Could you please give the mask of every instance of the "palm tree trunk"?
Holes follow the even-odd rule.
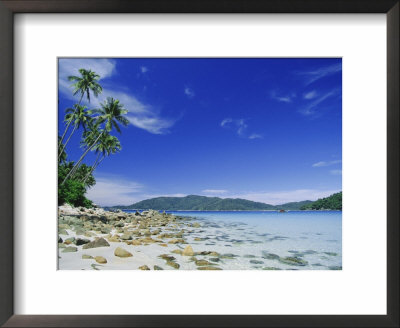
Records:
[[[70,176],[75,173],[75,172],[82,161],[87,154],[94,146],[103,134],[104,133],[104,129],[103,132],[99,134],[99,135],[97,138],[90,147],[88,147],[86,151],[83,154],[78,161],[67,175],[61,184],[62,186]]]
[[[87,179],[91,173],[92,173],[96,166],[98,161],[101,154],[102,153],[99,153],[96,158],[95,162],[94,163],[82,181],[84,183]]]
[[[58,149],[59,147],[60,149],[60,147],[65,136],[67,132],[72,121],[72,119],[71,119],[68,124],[63,134],[59,143]],[[84,94],[82,94],[80,99],[78,105],[79,106],[82,100]],[[74,114],[76,111],[75,109],[75,111]]]
[[[92,168],[90,172],[88,173],[83,181],[84,184],[90,175],[91,174],[92,174],[99,164],[104,160],[105,156],[104,154],[103,156],[100,161],[99,161],[96,163],[95,164]]]
[[[58,160],[60,160],[61,156],[69,141],[75,131],[77,127],[77,125],[75,125],[74,128],[71,133],[64,145],[64,147],[59,151],[59,155]]]

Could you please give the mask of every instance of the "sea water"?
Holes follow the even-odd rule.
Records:
[[[179,216],[190,217],[200,224],[201,228],[196,228],[185,240],[197,251],[215,251],[222,255],[215,264],[224,269],[263,269],[272,270],[276,269],[297,270],[342,270],[342,211],[292,211],[281,213],[274,211],[166,211]]]

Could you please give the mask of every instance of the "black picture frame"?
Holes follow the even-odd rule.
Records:
[[[0,227],[0,324],[6,327],[167,327],[197,327],[201,326],[214,327],[389,327],[399,327],[399,151],[400,147],[399,120],[399,0],[164,0],[0,0],[0,108],[1,112],[0,127],[0,206],[1,210]],[[14,206],[13,187],[14,165],[13,122],[13,18],[15,13],[385,13],[387,18],[387,315],[292,315],[286,316],[278,315],[226,316],[222,315],[204,316],[172,315],[168,316],[146,315],[119,315],[115,316],[83,315],[14,315],[13,278],[13,210]]]

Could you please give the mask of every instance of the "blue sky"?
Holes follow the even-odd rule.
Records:
[[[143,199],[160,196],[182,196],[190,194],[224,197],[238,197],[273,204],[324,197],[342,189],[342,70],[341,59],[288,59],[259,58],[199,59],[181,58],[83,59],[59,59],[59,134],[64,131],[63,117],[66,109],[78,101],[78,97],[73,97],[68,75],[76,75],[79,68],[91,69],[100,75],[103,92],[97,99],[93,97],[87,107],[96,108],[108,95],[118,99],[129,112],[127,116],[131,124],[119,133],[113,132],[120,140],[123,148],[121,152],[105,159],[94,173],[98,184],[88,191],[88,197],[101,205],[127,205]],[[77,160],[82,152],[79,143],[81,131],[73,136],[67,148],[69,160]],[[90,166],[94,161],[94,154],[89,154],[84,161]]]

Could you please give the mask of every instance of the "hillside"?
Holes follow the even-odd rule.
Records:
[[[321,210],[325,209],[336,210],[342,210],[342,192],[339,192],[325,198],[319,199],[316,201],[301,207],[301,210]]]
[[[192,195],[184,197],[159,197],[141,201],[128,206],[116,206],[113,208],[126,209],[143,209],[166,210],[180,210],[209,211],[249,210],[253,211],[262,210],[276,210],[280,209],[291,210],[299,210],[303,206],[313,202],[309,201],[293,202],[276,206],[259,202],[257,202],[236,198],[237,199],[228,198],[224,199],[216,197],[211,197]]]

